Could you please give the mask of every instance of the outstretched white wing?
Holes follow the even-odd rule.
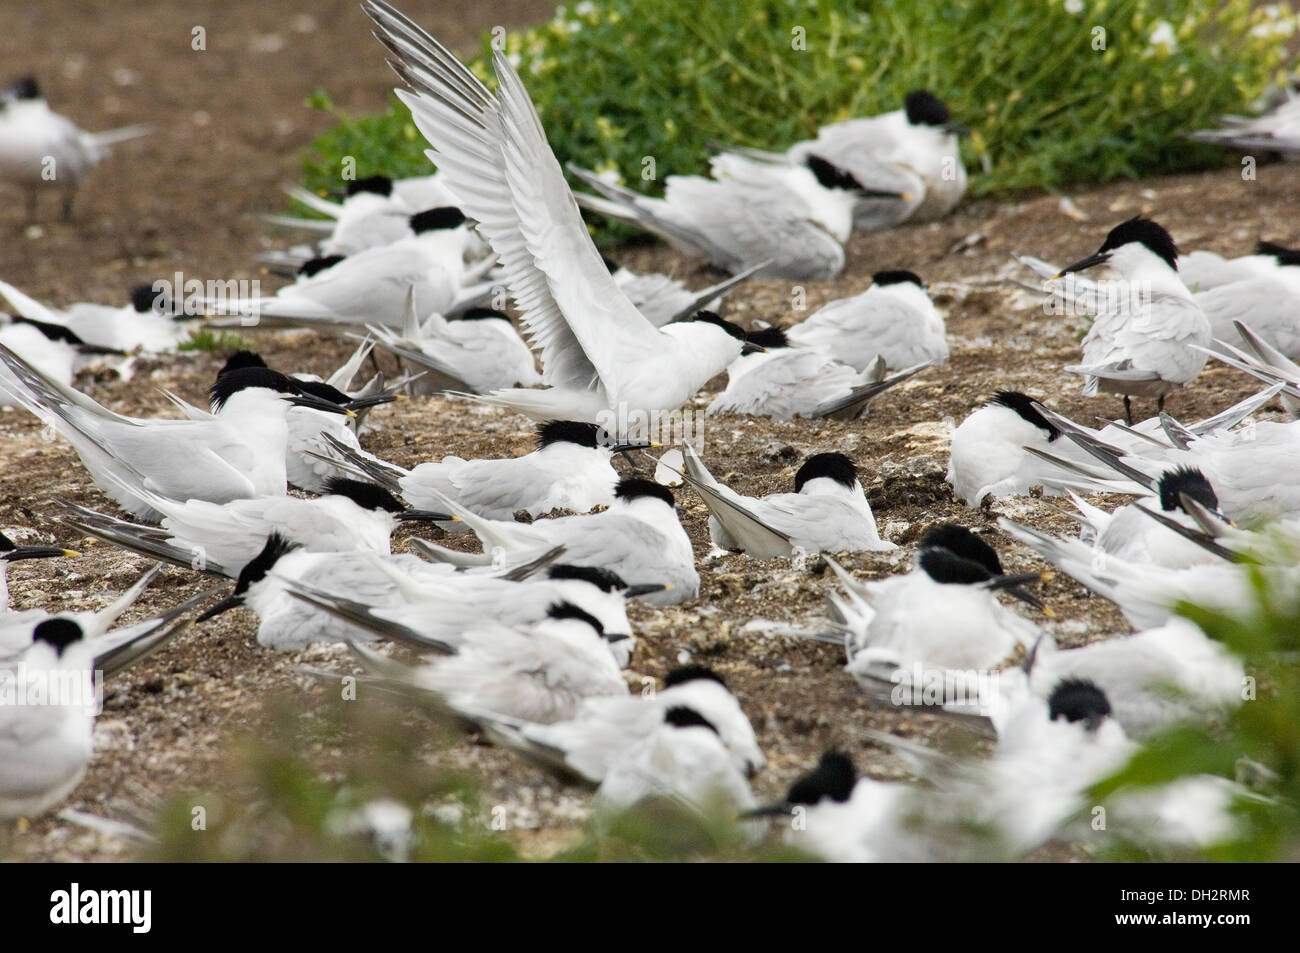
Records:
[[[417,126],[434,148],[430,153],[445,180],[501,260],[531,342],[540,349],[545,384],[592,389],[603,383],[607,392],[617,393],[620,375],[661,344],[655,327],[638,312],[612,279],[593,244],[523,84],[502,53],[495,54],[494,65],[500,85],[500,98],[494,96],[452,53],[383,0],[370,0],[363,6],[379,28],[376,35],[395,56],[389,63],[414,92],[398,91],[398,96],[410,107]]]

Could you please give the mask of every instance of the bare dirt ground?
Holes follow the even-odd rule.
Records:
[[[152,138],[126,146],[87,183],[73,223],[58,222],[47,205],[40,230],[25,230],[19,195],[0,205],[0,275],[45,302],[121,301],[125,288],[179,271],[198,278],[263,278],[251,255],[273,239],[256,215],[284,208],[279,185],[296,180],[302,148],[329,120],[302,107],[308,92],[324,87],[346,111],[378,109],[393,81],[355,3],[339,0],[294,7],[233,0],[217,7],[193,2],[142,6],[89,2],[27,6],[7,21],[7,70],[38,73],[54,106],[91,129],[148,120],[160,126]],[[970,200],[945,222],[853,238],[842,278],[806,284],[808,308],[864,290],[874,270],[907,266],[932,284],[947,315],[953,360],[926,372],[874,405],[868,420],[850,422],[708,419],[703,456],[715,474],[745,494],[787,490],[803,456],[838,449],[856,460],[883,535],[902,545],[898,554],[847,556],[846,564],[867,577],[905,570],[920,532],[933,521],[956,521],[986,534],[1015,572],[1039,563],[996,531],[999,513],[1062,532],[1072,525],[1050,503],[1026,499],[975,511],[954,501],[944,481],[949,429],[998,388],[1024,389],[1079,420],[1120,413],[1117,399],[1083,399],[1061,367],[1077,358],[1080,321],[1050,317],[1002,282],[1013,249],[1065,262],[1093,250],[1112,224],[1140,212],[1158,217],[1183,247],[1246,254],[1260,237],[1293,244],[1300,205],[1300,166],[1268,165],[1249,183],[1231,166],[1220,172],[1068,190],[1086,222],[1066,216],[1054,195]],[[827,747],[840,747],[870,774],[895,777],[900,763],[861,736],[863,726],[931,739],[934,719],[874,707],[860,695],[836,649],[779,634],[821,626],[829,573],[740,556],[709,557],[706,509],[688,490],[679,491],[704,580],[700,599],[671,609],[633,609],[640,642],[629,679],[661,675],[687,657],[723,672],[751,718],[770,765],[754,782],[759,799],[775,797]],[[134,817],[178,792],[223,789],[231,741],[268,728],[267,699],[288,693],[309,710],[320,698],[293,669],[305,660],[326,667],[347,664],[335,651],[286,656],[257,646],[253,615],[241,610],[185,634],[110,686],[91,770],[65,806],[108,817]],[[0,414],[0,526],[15,536],[56,541],[86,553],[82,558],[18,564],[9,575],[14,607],[79,608],[105,605],[147,567],[146,561],[84,539],[56,521],[55,496],[112,511],[66,443],[47,441],[33,418],[13,409]],[[366,447],[403,466],[444,455],[511,456],[531,447],[528,421],[445,399],[423,398],[373,413]],[[500,751],[464,739],[441,756],[481,777],[487,802],[504,804],[518,821],[520,842],[539,854],[569,840],[581,795]],[[76,383],[107,406],[130,413],[165,414],[162,386],[199,403],[225,355],[197,353],[138,363],[133,381],[86,373]],[[48,816],[0,835],[11,859],[106,860],[132,857],[134,844]],[[410,12],[463,51],[492,23],[516,27],[549,15],[546,0],[520,0],[486,12],[473,3],[411,4]],[[1064,645],[1128,631],[1115,609],[1059,577],[1040,589],[1057,618],[1037,618]],[[311,334],[251,332],[270,364],[285,370],[329,373],[349,347]],[[1198,420],[1253,392],[1248,380],[1213,365],[1168,407],[1180,419]],[[743,323],[797,321],[789,283],[753,282],[731,296],[728,316]],[[663,269],[702,287],[717,275],[660,247],[637,244],[612,255],[636,270]],[[214,582],[169,568],[127,617],[130,621],[172,606]],[[193,26],[207,28],[208,52],[188,50]],[[1051,848],[1043,859],[1076,859],[1079,851]]]

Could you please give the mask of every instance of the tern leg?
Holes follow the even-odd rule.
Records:
[[[1133,421],[1130,396],[1126,395],[1123,398],[1123,402],[1125,413],[1126,424],[1129,426],[1133,426]]]
[[[1163,413],[1166,399],[1166,395],[1162,394],[1158,397],[1157,407],[1158,413]]]

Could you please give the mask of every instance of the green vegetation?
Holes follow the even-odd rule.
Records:
[[[506,48],[536,103],[552,145],[561,160],[620,173],[633,187],[653,192],[666,175],[704,172],[712,141],[775,149],[811,135],[824,123],[898,108],[907,90],[927,86],[948,102],[956,119],[973,128],[965,156],[975,193],[1030,187],[1047,188],[1213,166],[1225,161],[1224,151],[1177,138],[1178,131],[1209,126],[1219,113],[1243,111],[1282,72],[1295,19],[1288,5],[1255,6],[1247,0],[1210,4],[1184,0],[953,0],[924,5],[905,0],[757,0],[751,3],[702,5],[671,0],[601,0],[562,7],[547,24],[506,37]],[[399,176],[427,171],[426,144],[397,102],[384,114],[354,119],[340,115],[339,125],[314,142],[304,163],[309,188],[337,188],[345,155],[354,157],[358,177],[380,171]],[[487,80],[491,37],[485,37],[483,55],[473,66]],[[654,157],[654,179],[642,176],[644,157]],[[310,104],[332,110],[328,97],[317,93]]]
[[[190,337],[179,344],[178,350],[184,352],[194,351],[205,352],[212,352],[235,351],[243,349],[251,349],[249,342],[243,337],[236,333],[206,328],[202,328],[193,332]]]

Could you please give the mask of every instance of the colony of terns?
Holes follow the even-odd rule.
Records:
[[[710,176],[668,177],[663,198],[649,198],[584,169],[570,169],[583,191],[572,193],[519,75],[498,51],[493,92],[439,42],[383,0],[364,3],[437,171],[421,178],[352,180],[338,200],[295,189],[293,196],[322,217],[273,219],[312,240],[262,257],[291,281],[269,297],[205,297],[198,310],[216,324],[311,327],[356,339],[353,356],[328,379],[272,368],[248,350],[230,356],[202,409],[170,393],[155,417],[127,417],[73,387],[79,369],[103,364],[128,377],[134,355],[172,354],[193,330],[193,315],[155,286],[135,289],[126,305],[53,308],[0,281],[11,314],[0,328],[0,401],[30,412],[72,446],[105,501],[97,507],[61,502],[63,519],[80,532],[159,561],[137,584],[101,612],[4,609],[0,624],[0,690],[30,692],[53,672],[113,675],[180,632],[239,605],[257,614],[256,642],[272,651],[346,642],[343,669],[417,700],[433,700],[488,740],[593,788],[597,826],[649,799],[666,800],[830,860],[1018,858],[1050,842],[1123,835],[1156,850],[1214,845],[1235,834],[1234,803],[1268,796],[1228,778],[1204,775],[1109,798],[1107,835],[1091,824],[1089,788],[1124,765],[1148,738],[1175,724],[1208,724],[1243,703],[1243,663],[1172,609],[1189,597],[1231,612],[1250,605],[1247,557],[1284,587],[1299,586],[1300,506],[1300,254],[1266,242],[1245,258],[1179,252],[1167,230],[1146,217],[1116,223],[1091,255],[1063,267],[1023,255],[1024,285],[1094,317],[1072,374],[1087,394],[1121,396],[1125,417],[1098,429],[1068,419],[1032,395],[999,390],[953,431],[947,483],[968,507],[1041,492],[1072,508],[1079,534],[1059,537],[1002,518],[1002,531],[1119,609],[1134,629],[1063,649],[1040,620],[1051,611],[1031,591],[1046,570],[1010,574],[983,536],[951,523],[926,526],[907,572],[857,575],[834,556],[897,549],[878,529],[855,461],[835,451],[802,460],[789,492],[747,498],[709,471],[707,446],[659,447],[642,422],[680,411],[719,373],[729,380],[703,413],[854,421],[891,388],[949,359],[944,320],[919,275],[900,266],[878,272],[862,294],[832,302],[791,327],[741,327],[720,316],[727,292],[748,278],[827,279],[841,272],[850,233],[946,215],[967,186],[948,107],[920,89],[896,112],[834,124],[783,151],[724,150],[710,160]],[[909,779],[861,777],[846,754],[830,750],[776,804],[758,804],[749,781],[767,762],[741,704],[714,670],[693,664],[671,671],[655,693],[630,693],[624,674],[637,648],[627,601],[666,607],[702,598],[698,563],[672,488],[705,504],[713,547],[764,561],[821,555],[835,582],[817,638],[843,648],[847,671],[876,704],[925,708],[990,738],[983,753],[955,753],[876,731],[861,739],[897,754]],[[93,755],[93,705],[54,697],[0,706],[0,819],[32,818],[57,807],[81,782]],[[387,402],[426,393],[447,393],[536,420],[537,449],[509,459],[443,458],[404,468],[366,451],[357,435]],[[65,209],[90,166],[142,127],[90,135],[51,111],[27,78],[0,97],[0,175],[39,194],[33,166],[52,154],[64,168]],[[630,223],[733,275],[695,292],[668,275],[635,273],[601,259],[579,209]],[[1164,408],[1214,358],[1257,380],[1258,393],[1204,421],[1179,421]],[[152,620],[113,627],[164,564],[216,577],[218,587]],[[411,537],[407,553],[392,553],[389,534],[407,522],[478,538],[477,550]],[[9,562],[77,555],[0,536],[0,585]],[[374,347],[396,354],[407,373],[396,381],[360,373]],[[1133,498],[1110,512],[1087,499],[1098,492]],[[507,288],[517,320],[492,299]],[[1253,419],[1278,404],[1281,419]]]

